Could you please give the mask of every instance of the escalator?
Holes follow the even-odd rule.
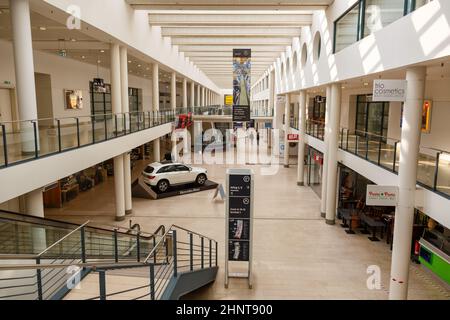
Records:
[[[186,283],[177,279],[185,278],[184,274],[201,271],[208,275],[193,282],[192,290],[213,281],[217,272],[217,242],[195,232],[173,225],[167,231],[162,224],[154,233],[143,232],[137,223],[129,228],[109,226],[95,226],[88,221],[80,225],[5,211],[0,211],[0,299],[39,300],[59,300],[68,296],[77,299],[96,299],[103,300],[108,298],[123,299],[173,299],[180,298],[175,293],[180,291],[180,285],[185,292]],[[99,286],[87,292],[83,291],[92,281]],[[124,283],[129,287],[123,288]]]

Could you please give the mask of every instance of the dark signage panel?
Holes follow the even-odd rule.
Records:
[[[250,108],[249,106],[235,105],[232,109],[232,118],[233,122],[248,122],[251,120],[250,117]]]
[[[229,193],[230,197],[249,197],[250,195],[251,181],[251,176],[247,175],[230,175],[229,180]]]
[[[230,261],[249,261],[249,242],[247,241],[240,241],[230,240],[229,243],[229,253],[228,257]]]
[[[249,240],[250,230],[250,223],[249,219],[230,219],[229,222],[229,239],[232,240]]]
[[[232,218],[250,218],[250,198],[248,197],[233,197],[235,198],[230,197],[229,200],[229,217]]]

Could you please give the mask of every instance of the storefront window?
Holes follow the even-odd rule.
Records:
[[[388,124],[389,110],[389,102],[373,102],[371,95],[361,95],[357,97],[357,103],[356,126],[357,134],[361,136],[366,136],[368,133],[374,137],[381,136],[385,138],[387,137]]]
[[[365,4],[364,29],[364,37],[383,28],[402,17],[404,14],[404,0],[365,0]]]
[[[359,13],[360,3],[353,7],[350,11],[340,18],[335,22],[335,41],[334,52],[337,52],[354,43],[359,40],[358,37],[358,25]]]
[[[316,194],[321,198],[321,187],[322,175],[323,155],[322,153],[313,148],[308,146],[307,168],[307,183]]]

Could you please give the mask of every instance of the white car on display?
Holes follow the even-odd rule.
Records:
[[[207,170],[199,167],[192,167],[179,163],[163,163],[155,162],[147,166],[142,173],[144,182],[149,185],[155,187],[158,191],[163,192],[167,191],[172,186],[194,183],[201,186],[204,185],[207,180]]]

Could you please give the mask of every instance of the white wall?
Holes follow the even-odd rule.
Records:
[[[52,92],[53,118],[89,116],[91,113],[91,101],[89,91],[89,81],[98,76],[104,79],[106,83],[110,83],[110,69],[100,68],[97,75],[97,66],[89,64],[47,53],[38,51],[34,51],[34,64],[36,73],[50,74],[51,78]],[[15,78],[14,63],[12,43],[4,41],[0,41],[0,82],[9,80],[14,88],[15,85]],[[129,75],[129,87],[142,89],[143,110],[151,110],[152,98],[152,81],[148,79],[137,77],[133,75]],[[69,110],[64,108],[64,89],[80,89],[83,93],[83,109],[79,110]],[[41,85],[37,82],[36,86]]]
[[[133,54],[145,61],[156,61],[165,67],[216,92],[221,91],[206,75],[180,53],[177,46],[172,46],[169,39],[162,37],[160,27],[153,27],[149,25],[148,13],[143,10],[135,10],[123,0],[45,0],[41,1],[31,1],[32,10],[66,25],[67,18],[66,9],[73,5],[78,6],[81,12],[82,27],[80,31],[99,40],[109,43],[114,41],[126,45]],[[89,31],[85,28],[89,26]]]

